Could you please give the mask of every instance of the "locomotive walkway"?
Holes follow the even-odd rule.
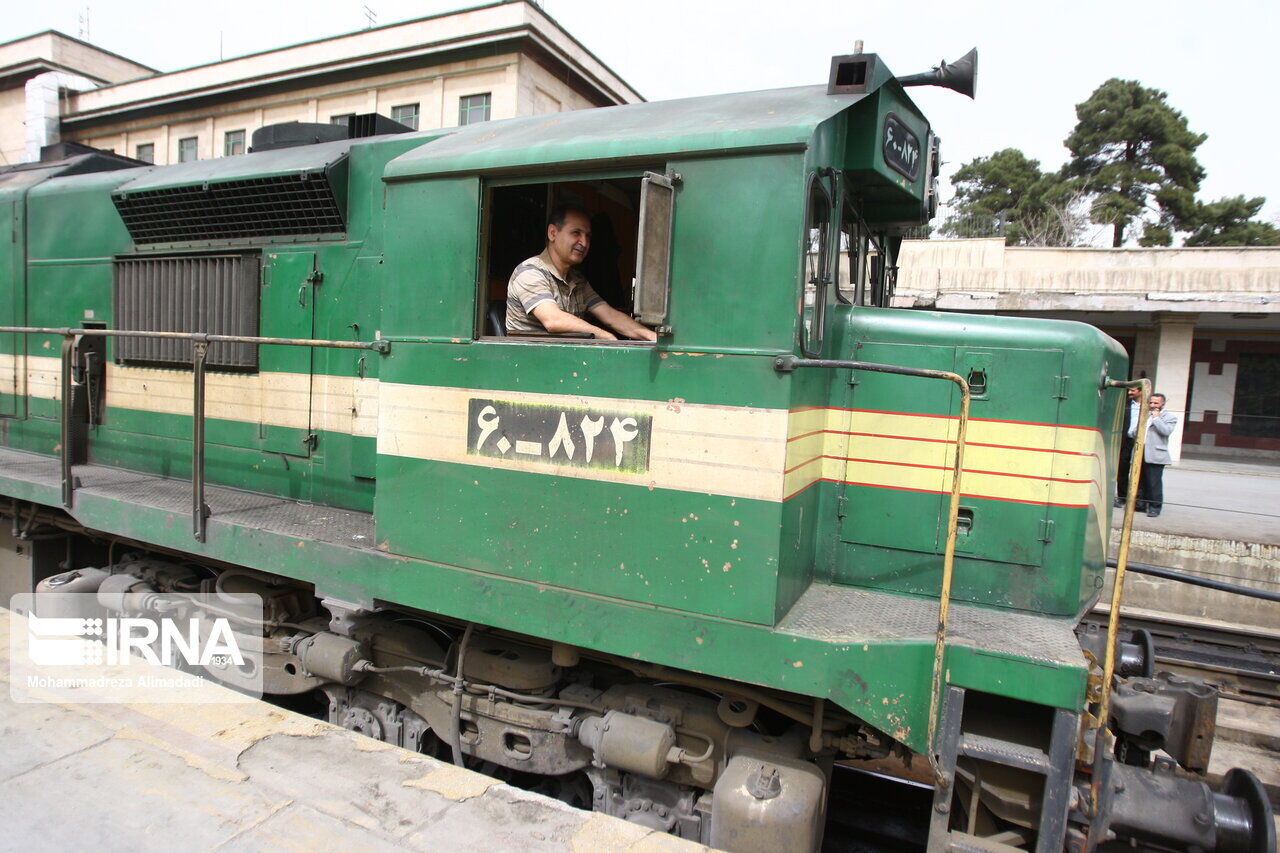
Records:
[[[64,704],[14,699],[26,687],[9,683],[10,624],[23,618],[0,608],[0,798],[6,833],[0,850],[98,850],[102,851],[237,850],[373,851],[514,849],[540,851],[628,850],[638,853],[678,853],[708,848],[608,816],[577,810],[556,801],[262,702],[223,704]]]

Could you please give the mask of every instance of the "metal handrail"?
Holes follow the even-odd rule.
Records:
[[[1100,786],[1102,777],[1099,765],[1104,755],[1110,751],[1109,705],[1116,661],[1121,604],[1126,573],[1149,415],[1148,404],[1152,387],[1150,379],[1125,380],[1108,379],[1103,383],[1106,388],[1140,388],[1138,419],[1129,467],[1129,474],[1119,546],[1116,562],[1098,709],[1095,720],[1094,755],[1094,768],[1090,789],[1090,809],[1092,814],[1097,815],[1101,796]],[[1127,395],[1123,405],[1128,406]]]
[[[958,525],[961,480],[970,406],[970,389],[968,380],[953,372],[848,360],[804,359],[783,355],[774,360],[775,371],[788,373],[802,367],[861,370],[950,381],[960,389],[961,400],[948,513],[948,523],[939,596],[939,608],[935,641],[928,726],[929,761],[937,785],[944,788],[949,782],[939,764],[936,745],[937,725],[943,685],[943,671]]]
[[[60,453],[63,507],[71,509],[74,501],[75,483],[73,474],[71,428],[71,393],[76,337],[95,337],[150,338],[191,341],[192,345],[193,401],[192,448],[192,529],[194,538],[201,543],[206,541],[209,509],[205,502],[205,371],[209,344],[223,342],[279,346],[371,350],[384,354],[390,351],[390,341],[378,340],[372,342],[228,335],[201,333],[48,327],[0,326],[0,333],[62,335],[60,384],[61,396]]]

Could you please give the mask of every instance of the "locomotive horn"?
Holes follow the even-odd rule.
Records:
[[[977,66],[977,51],[976,46],[954,63],[942,62],[931,71],[895,78],[903,86],[934,85],[951,89],[971,98],[975,96]]]

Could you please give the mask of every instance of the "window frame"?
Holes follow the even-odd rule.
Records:
[[[421,102],[414,102],[409,104],[393,105],[390,111],[390,118],[393,120],[411,127],[415,131],[420,130],[421,108]],[[401,118],[397,117],[397,110],[403,110],[412,108],[412,124],[407,123]]]
[[[195,162],[199,160],[199,136],[191,136],[189,137],[183,137],[178,139],[178,163],[191,162]],[[184,157],[184,145],[191,142],[191,149],[193,156],[189,159]]]
[[[459,96],[458,126],[467,126],[492,120],[492,91]],[[470,120],[469,115],[478,109],[466,103],[473,98],[484,98],[484,118],[479,120]],[[469,117],[465,122],[464,117]]]
[[[329,124],[341,126],[349,126],[350,120],[356,116],[356,113],[350,112],[351,113],[331,114],[329,120]]]
[[[155,163],[155,142],[135,144],[135,159],[154,165]],[[144,148],[149,150],[150,159],[146,159],[142,155]]]
[[[858,237],[860,255],[855,278],[854,270],[850,268],[850,289],[847,294],[839,288],[840,265],[839,252],[836,252],[836,266],[833,279],[836,284],[836,299],[843,304],[861,307],[890,308],[896,281],[896,257],[890,257],[888,246],[889,235],[884,227],[876,228],[867,222],[861,210],[861,199],[846,186],[842,188],[836,239],[842,239],[847,221],[846,212],[852,213]],[[850,253],[850,264],[854,260]]]
[[[473,287],[475,306],[475,321],[474,341],[504,345],[521,344],[551,345],[626,346],[654,347],[656,342],[618,339],[614,341],[577,337],[570,333],[559,335],[554,333],[495,336],[487,333],[488,300],[484,297],[489,260],[491,221],[493,213],[492,189],[504,187],[545,184],[547,188],[547,209],[550,210],[555,185],[622,179],[643,180],[647,171],[665,175],[668,169],[665,163],[645,167],[601,171],[494,177],[481,180],[478,217],[479,232],[476,275]],[[635,319],[634,309],[629,316]],[[639,248],[637,234],[637,253]]]
[[[223,156],[238,156],[247,152],[247,133],[245,129],[224,131],[224,152]],[[235,145],[237,141],[232,139],[235,134],[238,134],[238,143],[240,150],[238,151],[229,150]]]
[[[844,241],[846,223],[852,223],[854,229],[848,233],[850,238],[846,252],[849,264],[849,290],[847,294],[840,286],[840,248],[836,253],[837,268],[834,277],[836,299],[844,305],[866,306],[867,260],[871,232],[860,210],[860,199],[845,188],[842,192],[837,239]]]
[[[799,324],[798,335],[801,352],[807,357],[813,358],[821,355],[825,339],[826,302],[832,281],[832,255],[832,231],[836,218],[835,199],[839,197],[834,191],[834,170],[824,167],[811,170],[806,180],[804,213],[800,238],[801,245],[799,279],[800,287]],[[825,203],[825,222],[819,226],[819,239],[816,280],[810,281],[810,263],[814,225],[812,221],[815,193],[819,193]],[[814,286],[812,306],[806,305],[807,288],[811,282]]]

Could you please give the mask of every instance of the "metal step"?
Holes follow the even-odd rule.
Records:
[[[963,733],[960,738],[958,752],[962,755],[998,764],[1047,775],[1051,766],[1049,756],[1043,751],[1039,749],[970,733]]]
[[[985,838],[958,831],[950,831],[947,838],[947,850],[951,853],[1028,853],[1024,847],[1016,847],[991,838]]]

